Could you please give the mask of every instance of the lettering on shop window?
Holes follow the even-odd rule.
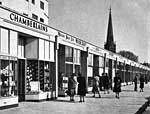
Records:
[[[19,23],[32,28],[46,32],[48,32],[48,30],[47,26],[46,26],[35,21],[31,20],[27,18],[25,18],[19,15],[12,13],[11,12],[10,17],[11,20]]]

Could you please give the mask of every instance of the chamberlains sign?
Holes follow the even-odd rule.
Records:
[[[33,28],[41,31],[48,32],[48,27],[42,24],[32,20],[19,15],[14,13],[12,13],[11,12],[10,17],[11,20],[23,25],[25,25],[25,26]]]

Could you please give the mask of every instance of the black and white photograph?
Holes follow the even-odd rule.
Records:
[[[150,0],[0,0],[0,114],[150,114]]]

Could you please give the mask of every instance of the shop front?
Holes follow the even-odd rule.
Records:
[[[0,109],[6,108],[12,106],[16,106],[22,101],[32,100],[33,101],[45,100],[52,99],[57,97],[56,73],[55,46],[54,47],[55,41],[55,36],[57,35],[57,31],[51,28],[44,24],[18,13],[4,7],[0,6],[0,43],[0,69],[1,67],[0,74]]]
[[[18,106],[18,100],[17,89],[18,91],[17,86],[18,82],[17,77],[17,59],[16,57],[4,56],[0,55],[0,101],[1,99],[0,105],[0,109],[3,108],[11,107],[14,106]]]
[[[58,80],[59,80],[58,83],[58,95],[61,96],[65,96],[66,94],[65,92],[68,88],[68,78],[71,77],[71,76],[74,72],[77,76],[79,72],[80,74],[81,72],[81,51],[77,49],[67,46],[59,44],[61,45],[59,45],[58,58],[58,73],[59,71]]]
[[[68,88],[68,80],[69,78],[73,73],[77,75],[76,76],[75,78],[77,78],[78,74],[79,73],[87,79],[87,58],[86,47],[85,48],[86,43],[81,40],[80,40],[76,38],[65,34],[65,33],[60,32],[58,33],[59,41],[58,39],[59,44],[58,52],[58,95],[61,96],[66,96],[66,94],[65,92]]]
[[[18,104],[18,84],[17,65],[17,32],[3,28],[1,26],[0,31],[0,109],[6,108],[8,107],[17,106]]]

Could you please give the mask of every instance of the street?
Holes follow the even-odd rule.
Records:
[[[77,95],[75,98],[75,102],[71,102],[70,103],[68,95],[67,97],[60,97],[56,100],[51,101],[33,102],[20,102],[18,107],[8,109],[0,110],[0,114],[92,114],[90,113],[95,114],[139,114],[143,112],[145,104],[150,96],[150,83],[145,85],[144,92],[134,92],[133,89],[134,88],[133,85],[129,85],[125,86],[122,87],[122,91],[120,95],[120,99],[116,99],[115,96],[115,94],[111,91],[110,90],[110,94],[104,94],[104,92],[102,90],[101,93],[102,98],[98,98],[98,96],[97,94],[96,98],[91,97],[94,95],[91,93],[87,94],[87,95],[85,98],[85,102],[83,103],[79,103],[79,98]],[[148,112],[148,108],[150,113],[150,109],[148,106],[147,108],[147,113],[145,110],[144,114],[149,114]]]

